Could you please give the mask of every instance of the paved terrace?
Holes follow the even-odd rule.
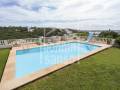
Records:
[[[9,90],[14,89],[23,85],[32,81],[48,74],[57,70],[66,66],[75,62],[79,61],[79,60],[94,54],[98,52],[108,48],[112,46],[110,45],[97,43],[91,42],[89,43],[92,44],[102,46],[96,50],[94,50],[87,54],[79,57],[74,57],[76,58],[63,62],[65,63],[55,65],[45,69],[38,71],[28,75],[21,78],[15,78],[15,70],[16,72],[15,68],[16,60],[15,61],[16,54],[16,50],[21,50],[25,49],[38,47],[52,45],[59,44],[67,42],[81,42],[78,40],[71,40],[69,41],[60,41],[56,43],[46,44],[42,45],[32,44],[24,45],[16,47],[13,47],[10,52],[8,60],[6,64],[6,65],[3,75],[0,85],[0,90]],[[83,42],[81,43],[85,43],[87,42]]]

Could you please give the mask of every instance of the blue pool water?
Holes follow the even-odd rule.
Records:
[[[45,68],[52,66],[56,64],[62,63],[66,61],[76,57],[79,56],[83,55],[99,47],[99,46],[92,45],[88,44],[84,44],[76,42],[69,42],[71,43],[67,43],[56,45],[45,46],[36,48],[28,49],[24,50],[20,50],[16,51],[16,77],[18,78],[32,73]]]

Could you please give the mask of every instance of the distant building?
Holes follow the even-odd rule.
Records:
[[[33,32],[35,30],[30,27],[28,27],[28,32]]]
[[[93,32],[94,34],[94,36],[100,36],[98,35],[102,32],[97,31],[99,32]]]

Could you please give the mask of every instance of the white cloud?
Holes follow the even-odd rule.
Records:
[[[0,0],[0,24],[3,25],[28,25],[43,26],[62,27],[86,29],[106,29],[110,28],[115,29],[120,29],[120,23],[119,25],[120,19],[120,12],[119,14],[120,6],[120,1],[118,0],[95,0]]]

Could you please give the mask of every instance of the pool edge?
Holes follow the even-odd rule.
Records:
[[[43,70],[41,70],[32,74],[29,75],[21,78],[19,79],[18,79],[13,78],[15,77],[11,78],[11,80],[8,80],[4,82],[1,82],[0,86],[0,90],[7,90],[14,89],[30,82],[34,80],[44,76],[55,71],[60,69],[64,67],[80,60],[87,57],[92,55],[103,50],[108,48],[112,46],[111,45],[107,45],[103,44],[99,45],[101,44],[94,44],[95,45],[103,46],[99,48],[95,50],[94,50],[87,54],[73,59],[69,61],[67,61],[62,64],[58,64],[51,67],[47,68]],[[10,53],[12,53],[13,57],[15,53],[14,49],[13,48]],[[7,63],[7,65],[10,60],[9,58]],[[93,46],[93,43],[91,43],[92,44]],[[14,59],[13,61],[15,61]],[[14,70],[13,72],[15,72]]]

